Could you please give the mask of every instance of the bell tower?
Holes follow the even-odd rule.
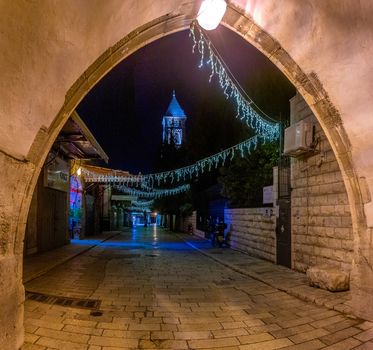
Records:
[[[173,91],[172,99],[164,116],[162,121],[163,131],[163,143],[170,144],[174,144],[176,148],[180,148],[184,142],[185,134],[185,130],[186,116],[183,110],[178,102],[176,98],[175,91]]]

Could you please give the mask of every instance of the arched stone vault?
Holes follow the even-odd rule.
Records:
[[[1,323],[0,344],[2,349],[15,349],[23,342],[23,302],[22,271],[23,238],[28,210],[33,190],[42,165],[55,138],[70,114],[85,95],[105,73],[137,49],[165,35],[187,28],[198,11],[200,1],[184,0],[171,0],[85,1],[77,2],[70,0],[62,2],[4,2],[0,7],[4,21],[0,24],[1,48],[0,65],[4,73],[0,83],[0,154],[2,187],[0,191],[0,291]],[[355,260],[352,283],[355,311],[362,316],[373,320],[373,282],[371,230],[373,214],[370,210],[370,192],[373,185],[372,162],[368,157],[373,144],[370,133],[373,128],[373,118],[368,118],[373,108],[372,68],[369,64],[373,33],[369,20],[373,7],[368,1],[330,0],[325,2],[288,0],[279,6],[277,0],[232,0],[223,21],[224,25],[235,31],[269,57],[297,88],[314,112],[325,132],[338,160],[349,197],[355,240]]]

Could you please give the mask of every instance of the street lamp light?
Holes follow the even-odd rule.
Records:
[[[219,24],[223,17],[225,13],[227,5],[225,0],[203,0],[199,11],[197,17],[198,22],[201,27],[207,30],[212,30],[216,28]]]

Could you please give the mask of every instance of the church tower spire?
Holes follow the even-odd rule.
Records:
[[[185,123],[187,117],[184,112],[176,98],[175,90],[173,90],[172,97],[171,101],[164,116],[162,121],[163,131],[163,143],[169,144],[174,143],[176,148],[180,148],[184,142],[185,132]]]

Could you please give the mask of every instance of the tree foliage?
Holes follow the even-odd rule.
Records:
[[[273,173],[272,168],[278,164],[279,148],[278,143],[259,145],[255,152],[243,158],[235,158],[230,165],[220,168],[220,174],[219,181],[222,186],[222,195],[230,200],[230,207],[250,207],[262,205],[262,187],[273,184]]]

